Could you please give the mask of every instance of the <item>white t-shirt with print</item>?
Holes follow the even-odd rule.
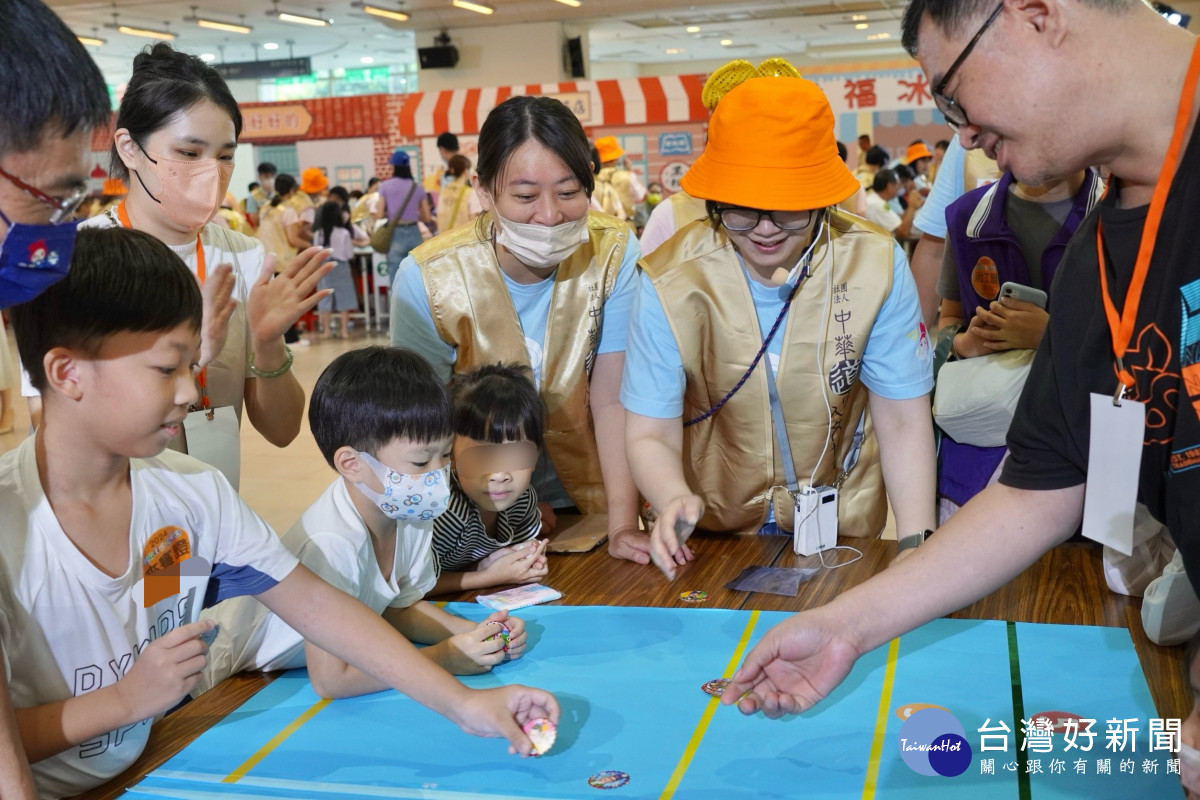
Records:
[[[186,455],[168,451],[155,458],[130,460],[132,515],[129,536],[130,564],[125,574],[113,578],[99,569],[73,544],[59,524],[40,483],[33,436],[0,458],[0,634],[14,707],[26,708],[68,699],[115,683],[130,670],[143,647],[178,626],[197,620],[204,602],[265,591],[287,576],[297,564],[266,523],[250,510],[218,471]],[[45,798],[72,795],[99,784],[126,769],[143,751],[152,721],[145,720],[88,741],[32,765],[38,790]],[[157,575],[172,562],[179,564],[180,578]]]
[[[321,578],[364,603],[377,615],[389,607],[406,608],[421,600],[437,583],[436,563],[432,548],[433,522],[398,522],[395,553],[388,577],[384,577],[374,551],[372,535],[351,500],[346,482],[339,476],[281,538],[287,549]],[[228,676],[246,670],[281,670],[306,666],[302,636],[252,597],[241,597],[205,611],[203,617],[221,624],[222,635],[214,642],[201,684],[193,694],[207,690]]]

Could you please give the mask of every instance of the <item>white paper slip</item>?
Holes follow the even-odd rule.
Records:
[[[563,596],[560,592],[542,584],[530,584],[487,595],[478,595],[475,601],[495,610],[505,610],[509,611],[559,599]]]
[[[1090,442],[1082,535],[1128,556],[1132,555],[1134,519],[1145,426],[1145,405],[1127,398],[1115,406],[1112,396],[1092,393],[1091,398]]]
[[[190,412],[184,420],[184,426],[188,454],[220,470],[235,490],[239,488],[240,474],[240,446],[239,425],[235,409],[229,405],[216,408]]]

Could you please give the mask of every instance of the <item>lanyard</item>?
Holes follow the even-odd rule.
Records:
[[[196,250],[197,276],[202,287],[206,276],[206,261],[199,232],[196,238]],[[207,390],[206,368],[200,371],[197,377],[197,384],[200,390],[202,409],[209,409],[211,405]],[[122,200],[117,207],[117,215],[121,225],[126,228],[132,228],[126,209],[126,201]]]
[[[1120,405],[1120,400],[1135,383],[1133,376],[1125,367],[1123,359],[1131,341],[1141,298],[1167,198],[1179,161],[1185,132],[1189,122],[1197,83],[1200,76],[1200,40],[1198,40],[1192,54],[1179,103],[1172,137],[1160,173],[1156,182],[1144,226],[1133,273],[1122,311],[1118,313],[1109,292],[1104,253],[1102,225],[1098,218],[1096,232],[1101,292],[1118,372],[1119,384],[1113,398],[1114,405]],[[1110,178],[1105,194],[1113,185],[1113,178]]]

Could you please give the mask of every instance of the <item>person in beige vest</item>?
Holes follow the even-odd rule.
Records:
[[[637,175],[623,166],[621,160],[625,152],[620,146],[614,136],[606,136],[596,140],[595,147],[602,165],[596,179],[598,183],[609,185],[613,189],[608,195],[612,200],[606,201],[603,210],[622,219],[632,219],[636,205],[645,199],[647,192]],[[619,202],[621,209],[610,207],[610,202]]]
[[[471,222],[482,210],[471,185],[471,162],[466,156],[456,154],[450,157],[446,169],[446,174],[451,179],[442,186],[436,216],[438,233],[443,233]]]
[[[485,211],[475,222],[440,235],[414,249],[401,263],[393,285],[391,320],[392,343],[419,352],[446,378],[488,364],[516,362],[530,366],[546,409],[545,452],[532,478],[546,520],[565,509],[608,514],[609,553],[614,556],[649,564],[649,538],[637,528],[638,498],[624,453],[624,416],[618,397],[624,361],[625,339],[640,250],[629,226],[603,213],[588,213],[594,178],[588,143],[581,124],[564,104],[548,97],[517,96],[503,102],[489,114],[480,132],[475,189]]]
[[[935,456],[929,397],[932,380],[929,342],[904,254],[885,230],[835,207],[858,190],[857,181],[837,154],[830,105],[817,85],[801,77],[752,77],[732,87],[715,105],[705,150],[683,178],[684,190],[706,201],[709,218],[692,222],[640,263],[643,271],[632,318],[621,398],[626,410],[627,451],[636,484],[659,514],[651,536],[651,557],[670,578],[692,530],[792,533],[797,485],[837,485],[839,534],[874,537],[882,531],[890,498],[901,536],[927,531],[934,523]]]

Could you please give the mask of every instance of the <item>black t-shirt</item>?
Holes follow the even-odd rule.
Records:
[[[1192,135],[1170,189],[1125,362],[1137,383],[1130,396],[1148,405],[1137,498],[1168,527],[1180,551],[1193,588],[1200,594],[1200,135]],[[1068,246],[1052,285],[1049,324],[1035,359],[1008,436],[1009,455],[1000,482],[1016,488],[1044,490],[1076,486],[1086,481],[1090,426],[1090,393],[1112,396],[1118,384],[1111,336],[1101,298],[1096,245],[1097,212],[1103,218],[1106,265],[1111,296],[1118,313],[1123,309],[1148,208],[1116,208],[1117,187],[1081,225]]]

